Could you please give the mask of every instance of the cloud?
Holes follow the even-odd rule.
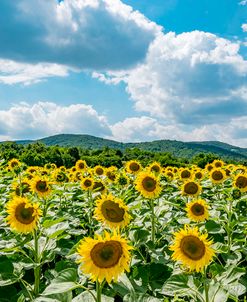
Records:
[[[54,103],[48,102],[39,102],[31,106],[26,103],[21,103],[14,105],[9,110],[0,110],[0,137],[6,137],[14,139],[32,139],[62,133],[82,133],[101,136],[109,135],[111,134],[106,117],[97,113],[91,105],[77,104],[66,106],[60,106]]]
[[[41,81],[47,78],[56,76],[63,77],[68,75],[68,69],[64,66],[56,64],[41,63],[35,64],[20,63],[10,60],[4,60],[0,59],[0,83],[12,85],[10,84],[16,84],[21,83],[25,85],[33,84]]]
[[[247,4],[247,0],[243,0],[239,2],[240,3],[238,4],[243,6]]]
[[[242,24],[241,29],[242,27],[243,32],[247,32],[247,24]]]
[[[1,0],[1,6],[2,18],[0,28],[0,58],[33,64],[44,63],[60,64],[80,69],[106,70],[107,69],[123,69],[131,67],[144,59],[149,45],[161,28],[153,22],[149,21],[145,16],[118,0],[66,0],[59,2],[56,0],[36,0],[35,3],[31,0],[23,0],[17,1]]]

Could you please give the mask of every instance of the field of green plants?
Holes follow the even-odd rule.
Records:
[[[169,166],[163,167],[156,161],[144,167],[136,160],[125,162],[121,168],[97,166],[90,168],[84,160],[78,160],[73,168],[68,169],[62,166],[57,168],[55,164],[47,164],[43,167],[27,166],[15,158],[8,162],[2,161],[0,168],[0,302],[15,302],[33,301],[38,302],[94,302],[155,302],[184,301],[207,302],[246,301],[247,283],[247,246],[246,242],[247,228],[247,167],[242,165],[226,164],[220,160],[215,160],[203,169],[193,165],[181,168]]]

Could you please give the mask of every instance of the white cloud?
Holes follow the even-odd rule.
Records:
[[[241,0],[243,1],[239,2],[240,3],[238,4],[243,6],[247,4],[247,0]]]
[[[242,27],[243,32],[247,32],[247,24],[245,23],[246,24],[242,24],[241,29]]]
[[[91,105],[80,104],[76,104],[68,106],[60,106],[54,103],[48,102],[39,102],[33,105],[22,103],[13,106],[7,110],[0,110],[0,137],[8,137],[14,139],[26,139],[39,138],[60,133],[82,133],[101,136],[108,135],[111,133],[105,116],[98,114]]]
[[[119,0],[66,0],[59,2],[55,0],[46,1],[42,0],[28,0],[13,1],[5,0],[1,0],[1,10],[3,17],[0,27],[0,57],[11,60],[29,63],[37,63],[46,62],[65,65],[80,69],[90,69],[97,70],[118,69],[131,67],[144,59],[149,45],[156,35],[162,28],[155,23],[150,21],[144,16]]]
[[[10,60],[4,60],[0,59],[0,83],[9,84],[8,85],[21,83],[25,85],[36,83],[42,80],[47,78],[56,76],[63,77],[68,75],[68,69],[64,66],[56,64],[41,63],[35,64],[20,63]]]

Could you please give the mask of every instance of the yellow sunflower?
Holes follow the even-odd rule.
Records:
[[[173,260],[181,262],[183,266],[187,268],[191,271],[195,271],[197,272],[202,271],[204,267],[208,265],[211,261],[215,254],[215,252],[211,245],[214,242],[207,240],[208,234],[200,234],[197,227],[190,227],[186,226],[179,231],[174,233],[175,237],[174,242],[170,247],[173,252],[172,258]]]
[[[246,192],[247,190],[247,174],[237,174],[235,177],[233,185],[242,192]]]
[[[208,210],[208,206],[204,200],[200,199],[198,200],[197,200],[187,203],[186,208],[187,214],[189,219],[190,219],[197,222],[204,221],[209,218]]]
[[[159,180],[153,173],[149,173],[144,171],[138,174],[136,180],[135,179],[135,184],[136,190],[140,192],[142,196],[143,196],[146,198],[155,198],[159,196],[161,192],[161,188]]]
[[[126,167],[126,171],[131,174],[136,174],[140,172],[142,168],[141,164],[137,161],[133,160],[126,162],[125,167]]]
[[[173,172],[168,170],[169,171],[165,172],[165,176],[170,180],[174,179],[175,176]]]
[[[24,196],[25,194],[30,192],[31,190],[30,181],[26,178],[21,181],[22,182],[17,181],[13,182],[12,187],[14,191],[14,194],[17,196]]]
[[[105,172],[106,177],[107,175],[108,180],[110,180],[112,182],[116,182],[117,176],[117,168],[115,167],[110,167],[106,169]]]
[[[101,283],[105,280],[110,284],[113,281],[117,281],[120,274],[125,271],[129,272],[130,258],[130,251],[132,248],[125,239],[115,232],[112,235],[106,231],[103,236],[95,235],[98,236],[94,239],[87,237],[81,240],[77,251],[81,258],[79,261],[81,264],[80,268],[84,274],[89,274],[92,281],[97,281]]]
[[[157,162],[154,162],[148,165],[150,166],[147,167],[147,171],[149,171],[155,174],[157,174],[161,173],[162,169],[161,165]]]
[[[35,166],[31,166],[27,168],[26,172],[30,174],[34,174],[37,173],[37,172],[39,168],[40,167]]]
[[[200,170],[195,170],[194,173],[194,179],[201,180],[204,176],[203,172]]]
[[[120,173],[117,175],[116,182],[117,183],[121,186],[126,186],[128,185],[130,181],[128,177],[125,173]]]
[[[14,197],[13,200],[9,201],[6,206],[7,211],[8,215],[6,219],[7,219],[7,223],[10,224],[11,229],[21,233],[28,233],[33,231],[37,226],[38,221],[40,216],[41,216],[41,210],[39,209],[39,205],[36,203],[31,203],[27,198],[23,197]]]
[[[50,183],[45,177],[36,176],[29,182],[31,183],[31,187],[32,191],[37,193],[38,195],[43,197],[47,196],[51,192]]]
[[[210,171],[210,175],[209,175],[212,182],[216,184],[224,182],[224,181],[226,178],[226,173],[223,169],[219,168],[215,168]]]
[[[179,172],[180,179],[182,180],[186,180],[191,178],[192,174],[190,170],[188,169],[181,168]]]
[[[193,181],[188,181],[184,183],[182,187],[182,194],[188,196],[195,196],[199,195],[202,189],[200,185],[197,183]]]
[[[214,167],[212,163],[208,163],[205,167],[205,169],[208,173],[209,172],[213,169],[214,169]]]
[[[130,220],[130,216],[128,213],[128,208],[121,199],[117,198],[110,194],[108,195],[102,196],[101,198],[97,200],[96,204],[96,208],[94,214],[96,219],[99,221],[103,222],[111,228],[124,227],[128,224]]]
[[[17,169],[21,166],[21,163],[18,159],[14,158],[12,159],[8,162],[8,169],[11,171],[13,171]]]
[[[56,169],[53,174],[52,176],[56,183],[64,183],[69,181],[69,179],[66,172],[65,172],[59,168],[60,169]]]
[[[105,172],[104,166],[103,168],[101,165],[98,165],[94,167],[93,170],[94,174],[96,174],[98,176],[103,176]]]
[[[94,182],[92,178],[90,177],[85,177],[84,179],[83,177],[80,183],[82,189],[86,191],[91,190],[93,188]]]
[[[86,170],[87,166],[86,161],[84,160],[78,160],[75,165],[76,170],[81,171],[82,170]]]
[[[104,194],[106,191],[106,187],[103,181],[99,180],[94,180],[93,184],[93,188],[91,189],[95,192],[98,192],[102,194]]]
[[[215,168],[220,168],[224,166],[226,164],[221,160],[214,160],[212,164]]]

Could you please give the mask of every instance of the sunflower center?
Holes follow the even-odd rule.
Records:
[[[210,164],[207,168],[208,171],[211,171],[213,168],[212,164],[211,166]]]
[[[45,181],[40,180],[38,181],[37,181],[36,185],[36,189],[40,192],[47,192],[48,190],[47,182]]]
[[[153,171],[157,173],[161,171],[160,170],[159,166],[155,165],[151,167],[151,171]]]
[[[90,187],[92,185],[92,181],[88,179],[87,178],[84,182],[85,187]]]
[[[100,268],[110,268],[115,266],[119,261],[123,253],[121,244],[117,241],[111,240],[104,243],[97,243],[93,248],[90,253],[91,258],[95,265]]]
[[[190,235],[185,237],[181,240],[180,247],[180,248],[184,255],[186,255],[189,259],[194,260],[200,260],[205,254],[205,246],[203,242],[198,238]]]
[[[247,177],[243,176],[239,176],[236,181],[236,186],[239,188],[245,188],[247,185]]]
[[[205,215],[204,214],[205,211],[203,205],[199,204],[200,203],[195,203],[191,208],[192,213],[197,216]]]
[[[195,175],[195,176],[197,179],[201,179],[202,177],[202,173],[201,172],[197,172]]]
[[[183,170],[181,173],[181,177],[184,178],[189,178],[191,175],[190,171],[186,170]]]
[[[85,166],[84,163],[79,163],[78,165],[79,169],[84,169]]]
[[[102,175],[104,172],[102,168],[97,168],[96,171],[97,176],[98,175]]]
[[[119,205],[111,200],[106,200],[102,205],[101,209],[102,213],[105,218],[106,219],[111,222],[120,222],[124,220],[124,216],[125,212],[124,209],[120,208]]]
[[[156,180],[149,176],[145,177],[142,181],[142,185],[145,190],[149,192],[153,192],[156,188],[156,182],[157,184]]]
[[[129,165],[129,169],[134,172],[138,171],[140,167],[138,163],[132,163]]]
[[[212,178],[215,180],[222,180],[223,178],[223,173],[220,171],[214,171],[212,174]]]
[[[99,182],[95,181],[97,182],[94,182],[93,190],[100,191],[98,192],[104,191],[105,187],[104,187],[103,183]]]
[[[23,224],[29,224],[34,221],[35,217],[33,215],[34,210],[33,207],[25,208],[25,203],[21,203],[16,207],[15,214],[16,219]]]
[[[194,182],[188,182],[190,183],[186,183],[184,187],[184,192],[187,194],[195,194],[197,193],[199,188],[198,189],[198,185]]]

